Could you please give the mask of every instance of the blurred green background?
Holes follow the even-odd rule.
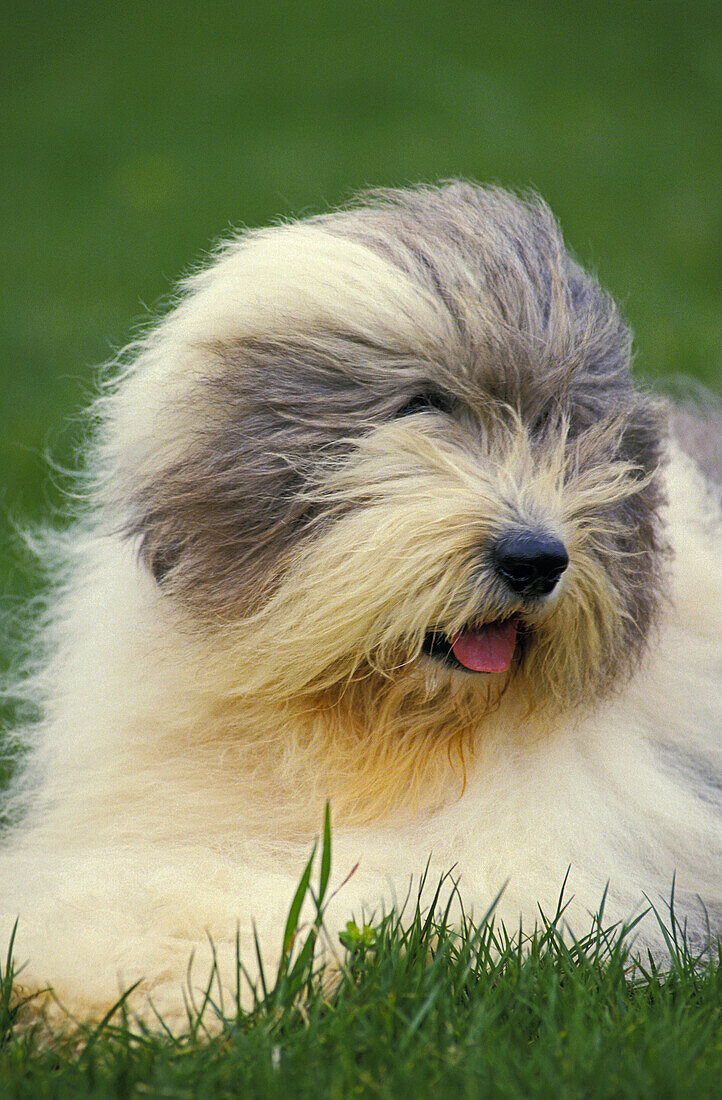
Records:
[[[369,185],[395,185],[456,175],[541,191],[560,218],[571,246],[622,302],[637,334],[639,371],[650,379],[686,372],[715,387],[720,363],[721,149],[718,110],[722,98],[721,35],[718,2],[589,3],[392,0],[336,3],[286,2],[109,3],[105,0],[4,2],[0,198],[4,290],[0,301],[2,425],[0,438],[0,589],[5,607],[34,588],[11,531],[57,507],[60,496],[45,455],[68,464],[79,435],[77,414],[92,387],[94,367],[108,359],[209,244],[231,228],[322,209]]]

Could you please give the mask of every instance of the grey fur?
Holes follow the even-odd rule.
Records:
[[[655,617],[662,590],[661,493],[656,473],[661,457],[662,432],[659,405],[636,387],[630,375],[631,334],[610,297],[569,255],[554,217],[542,201],[463,183],[371,193],[349,208],[313,219],[326,231],[358,241],[402,269],[453,321],[454,340],[444,348],[423,339],[408,347],[360,341],[339,316],[336,327],[284,342],[239,338],[206,349],[223,367],[198,383],[201,407],[214,410],[198,430],[182,463],[164,469],[132,499],[128,535],[141,538],[144,555],[164,588],[211,619],[251,608],[280,574],[289,551],[333,518],[302,496],[318,479],[319,458],[348,453],[357,438],[407,409],[428,403],[442,433],[451,417],[470,431],[481,431],[508,408],[519,413],[541,452],[564,421],[569,425],[569,445],[585,464],[605,464],[620,457],[639,469],[639,492],[614,506],[611,525],[599,517],[596,549],[626,611],[626,653],[610,656],[610,679],[639,654]],[[611,452],[607,425],[612,421],[620,426]]]
[[[672,417],[673,433],[686,453],[694,459],[707,476],[722,487],[722,415],[717,407],[703,411],[698,408],[679,408],[674,409]]]

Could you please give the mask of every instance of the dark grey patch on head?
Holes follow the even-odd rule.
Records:
[[[619,423],[619,434],[610,436],[606,419],[589,428],[574,441],[582,453],[578,465],[580,473],[593,466],[603,471],[613,463],[622,460],[631,464],[637,484],[636,490],[622,499],[595,507],[590,502],[577,518],[586,528],[586,550],[598,559],[616,596],[622,644],[618,651],[606,653],[606,667],[600,670],[600,681],[606,677],[610,686],[620,682],[625,674],[634,669],[645,648],[651,631],[658,617],[667,586],[667,565],[670,552],[661,521],[661,511],[665,498],[659,471],[663,461],[662,422],[657,404],[641,396]],[[575,477],[575,462],[571,462],[570,480]]]
[[[630,376],[631,334],[610,297],[569,255],[554,217],[538,198],[520,199],[499,190],[454,182],[442,187],[373,193],[353,207],[313,219],[326,232],[358,241],[395,265],[448,315],[454,337],[446,348],[420,334],[417,345],[402,349],[359,337],[339,316],[336,325],[287,340],[236,339],[206,349],[215,366],[198,385],[203,417],[182,463],[159,471],[157,480],[137,492],[128,531],[142,540],[143,552],[160,583],[208,614],[234,613],[260,599],[295,546],[333,519],[303,494],[315,481],[319,459],[346,454],[357,438],[399,415],[433,413],[443,433],[445,417],[454,417],[472,433],[484,432],[507,409],[522,417],[542,453],[563,421],[568,425],[570,451],[577,446],[580,464],[607,464],[621,458],[638,468],[639,491],[598,517],[594,546],[624,609],[628,655],[639,652],[659,604],[664,549],[659,528],[660,487],[654,473],[660,461],[661,436],[658,406],[635,387]],[[611,421],[620,425],[612,446],[605,428]],[[373,295],[369,295],[370,330],[373,326]]]
[[[442,373],[448,366],[451,384],[472,406],[480,401],[509,404],[531,421],[560,404],[570,413],[574,429],[581,430],[608,414],[615,403],[625,410],[633,390],[629,375],[631,334],[608,294],[569,256],[556,220],[540,198],[521,199],[498,189],[487,189],[464,183],[452,183],[439,188],[370,192],[359,206],[315,219],[328,231],[360,241],[397,265],[426,291],[443,302],[459,333],[459,344],[450,350],[455,361],[437,364]]]
[[[609,510],[616,527],[613,535],[597,535],[598,554],[617,593],[623,616],[621,625],[624,639],[623,653],[618,655],[621,665],[633,668],[644,649],[651,629],[656,622],[666,585],[665,566],[669,551],[661,530],[659,511],[663,501],[663,495],[657,481],[652,482]]]
[[[278,574],[288,553],[318,532],[323,519],[321,505],[300,497],[312,483],[319,464],[349,451],[355,439],[397,415],[423,381],[417,362],[369,345],[329,336],[324,344],[306,345],[292,340],[271,342],[241,338],[232,345],[207,347],[207,353],[221,365],[202,384],[203,423],[196,430],[183,461],[164,469],[157,480],[137,493],[128,532],[141,539],[142,552],[159,582],[196,606],[232,615],[261,597]]]

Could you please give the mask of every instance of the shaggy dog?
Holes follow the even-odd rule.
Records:
[[[464,183],[372,194],[346,210],[238,236],[186,283],[172,312],[133,351],[99,404],[86,507],[74,528],[45,542],[55,588],[41,634],[45,654],[21,687],[38,717],[18,734],[29,750],[8,811],[17,819],[0,862],[0,895],[6,936],[19,914],[16,955],[27,989],[50,986],[79,1017],[102,1014],[131,982],[138,1012],[153,1004],[170,1023],[183,1019],[188,962],[203,987],[214,943],[221,982],[235,988],[237,928],[243,964],[253,969],[253,922],[268,961],[278,958],[286,913],[328,799],[333,820],[335,884],[345,881],[326,914],[329,927],[397,903],[429,862],[429,884],[453,865],[466,906],[481,916],[506,883],[496,913],[513,928],[554,909],[566,873],[570,928],[585,931],[608,883],[605,919],[620,921],[667,897],[676,874],[676,912],[695,943],[718,926],[722,893],[721,829],[719,493],[708,474],[720,455],[713,424],[679,416],[683,439],[667,426],[676,416],[630,379],[630,333],[611,299],[566,251],[557,224],[542,202]],[[662,931],[651,915],[637,929],[640,948],[663,949]]]

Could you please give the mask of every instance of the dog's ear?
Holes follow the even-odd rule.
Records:
[[[188,454],[184,463],[162,469],[152,482],[136,489],[129,502],[129,516],[123,533],[138,545],[139,557],[163,591],[204,613],[233,613],[248,607],[264,590],[270,578],[277,576],[283,559],[300,538],[293,535],[304,524],[303,506],[298,504],[298,476],[268,455],[264,464],[260,456],[235,444],[236,453],[227,448],[222,434],[208,441],[207,453]]]
[[[312,492],[321,466],[352,451],[355,439],[391,419],[405,395],[402,385],[377,348],[344,339],[334,331],[324,340],[317,334],[307,347],[301,340],[242,340],[207,347],[208,369],[199,374],[180,418],[187,436],[181,444],[169,447],[161,437],[159,449],[179,456],[160,463],[155,471],[148,462],[144,472],[129,470],[125,476],[125,534],[139,543],[141,559],[164,590],[217,613],[248,604],[283,567],[283,561],[319,528],[315,521],[324,507]],[[369,378],[371,361],[377,364],[376,376]],[[158,416],[155,428],[163,429],[163,418]]]
[[[251,369],[236,358],[224,364],[226,379],[200,379],[194,396],[191,429],[178,457],[142,471],[126,471],[123,507],[125,513],[124,534],[137,545],[141,561],[167,596],[174,596],[206,615],[235,614],[255,602],[283,567],[283,563],[307,535],[313,508],[302,494],[315,458],[332,444],[320,425],[309,424],[322,398],[310,391],[305,411],[299,395],[292,418],[276,408],[276,389],[283,389],[278,364],[266,364],[265,371]]]

